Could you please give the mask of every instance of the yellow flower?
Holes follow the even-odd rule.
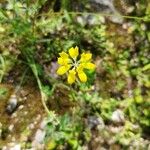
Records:
[[[80,59],[78,59],[79,53],[79,48],[76,46],[75,48],[73,47],[69,49],[69,54],[68,54],[64,52],[59,53],[60,57],[58,59],[58,63],[60,66],[57,71],[58,76],[59,75],[62,75],[68,72],[68,78],[67,80],[69,84],[71,84],[75,82],[78,76],[78,78],[79,78],[81,82],[85,82],[87,81],[87,77],[84,71],[86,69],[93,69],[91,70],[95,69],[95,64],[94,64],[90,62],[92,58],[92,54],[90,53],[82,53],[80,57]],[[77,73],[77,77],[76,75]]]

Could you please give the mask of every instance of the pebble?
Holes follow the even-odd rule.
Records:
[[[34,124],[32,122],[29,126],[29,129],[34,129]]]
[[[58,64],[56,62],[52,62],[50,68],[50,74],[53,78],[57,78],[58,76],[56,73],[57,67],[58,69]]]
[[[21,150],[21,146],[22,145],[18,144],[13,147],[8,150]]]
[[[29,113],[26,111],[25,110],[24,115],[27,115]]]
[[[11,124],[8,129],[11,131],[13,130],[14,126],[15,125]]]
[[[122,24],[123,22],[123,18],[122,17],[116,9],[113,4],[113,1],[111,0],[90,0],[91,2],[99,5],[99,10],[98,8],[99,12],[104,12],[109,14],[111,14],[109,13],[114,14],[114,16],[110,16],[109,18],[112,22]]]
[[[46,134],[45,131],[44,131],[40,129],[38,129],[35,135],[34,141],[36,141],[38,143],[42,143],[44,141],[45,135]]]
[[[40,128],[43,129],[44,129],[47,123],[47,121],[45,120],[43,120],[40,125]]]
[[[5,146],[3,146],[2,150],[7,150],[7,147]]]
[[[24,108],[23,104],[22,106],[21,104],[18,109],[20,110]]]
[[[85,26],[86,24],[86,19],[82,16],[77,16],[76,20],[78,24],[79,23],[81,26]]]
[[[17,100],[16,95],[13,94],[10,98],[7,106],[6,111],[8,114],[12,114],[15,110],[17,107]]]
[[[104,128],[104,123],[102,119],[102,118],[95,116],[89,116],[88,119],[88,125],[90,129],[92,129],[96,127],[98,127],[100,129]]]
[[[35,125],[39,122],[36,121],[34,121],[34,125]]]
[[[108,6],[112,5],[112,1],[110,0],[92,0],[98,4],[102,4],[103,5]]]
[[[21,145],[16,143],[8,143],[8,145],[7,146],[3,146],[2,150],[21,150]]]
[[[13,113],[11,117],[12,118],[13,118],[17,117],[17,113]]]
[[[97,18],[93,15],[88,15],[86,19],[89,26],[90,24],[91,26],[96,24],[97,22]]]
[[[32,144],[32,149],[30,150],[44,150],[44,144],[40,144],[36,141],[33,141]]]
[[[123,23],[122,26],[123,29],[127,29],[132,26],[132,24],[128,22],[129,23]]]
[[[116,109],[118,110],[114,111],[111,117],[111,120],[115,123],[123,123],[125,120],[124,114],[120,109]]]
[[[109,18],[113,23],[122,24],[123,23],[123,19],[122,16],[121,16],[118,14],[115,15],[117,16],[110,16]]]
[[[37,122],[41,117],[41,115],[39,113],[38,116],[36,118]]]
[[[111,126],[109,129],[111,132],[116,134],[122,131],[123,129],[122,125],[121,127],[115,127]]]
[[[14,142],[16,141],[16,138],[14,137],[12,137],[11,141]]]
[[[22,97],[26,97],[29,93],[29,91],[25,90],[21,90],[20,92]]]
[[[27,100],[27,99],[26,95],[24,98],[23,96],[23,100]]]

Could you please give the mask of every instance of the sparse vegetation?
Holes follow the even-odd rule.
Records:
[[[124,0],[120,0],[106,3],[101,3],[97,1],[92,1],[52,0],[17,0],[4,0],[0,2],[0,117],[0,150],[18,147],[25,150],[30,148],[51,150],[55,149],[60,150],[67,149],[76,150],[123,149],[137,149],[148,150],[150,147],[150,82],[150,30],[149,26],[150,18],[150,2],[147,0],[136,1],[132,3]],[[67,84],[67,76],[58,76],[57,71],[59,66],[57,62],[59,55],[62,51],[68,53],[69,48],[79,46],[79,53],[91,53],[93,57],[93,62],[96,67],[95,71],[91,70],[85,70],[87,78],[83,83],[79,81],[74,83],[74,79],[68,82],[72,84]]]

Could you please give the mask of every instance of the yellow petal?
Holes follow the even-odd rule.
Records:
[[[80,78],[81,82],[86,82],[87,81],[87,77],[85,73],[82,71],[83,72],[78,72],[79,80]]]
[[[75,74],[76,74],[75,70],[70,70],[68,75],[68,79],[67,79],[69,84],[71,84],[75,82]]]
[[[90,53],[83,53],[82,52],[80,61],[83,62],[89,61],[92,57],[92,54]]]
[[[76,58],[79,54],[79,51],[77,45],[74,49],[73,47],[69,49],[69,54],[72,58]]]
[[[78,75],[81,71],[82,73],[84,68],[83,66],[84,66],[82,62],[81,65],[80,63],[76,70],[78,73]]]
[[[67,66],[62,66],[58,68],[57,73],[58,75],[62,75],[66,73],[70,68],[72,66],[69,65],[65,65]]]
[[[64,62],[63,58],[59,57],[58,60],[58,64],[63,65],[64,63]]]
[[[94,66],[96,65],[90,62],[86,63],[85,62],[84,68],[89,69],[93,69],[91,70],[95,69],[96,66]]]
[[[63,52],[59,53],[60,56],[65,59],[69,57],[69,55],[67,54],[68,53]]]
[[[59,57],[58,60],[58,64],[63,65],[67,65],[69,62],[70,61],[69,58],[65,58]]]

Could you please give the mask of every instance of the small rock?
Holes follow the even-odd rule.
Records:
[[[39,143],[42,143],[44,139],[46,133],[44,133],[46,132],[40,129],[38,129],[35,135],[35,136],[34,140]]]
[[[112,7],[110,6],[114,5],[112,4],[112,0],[95,0],[96,2],[104,5]]]
[[[109,130],[113,133],[117,134],[118,133],[122,131],[123,129],[123,127],[116,127],[110,126]]]
[[[114,111],[111,118],[114,123],[123,123],[125,120],[124,114],[121,110],[117,109],[118,110]]]
[[[14,137],[12,137],[11,141],[14,142],[16,141],[16,138]]]
[[[17,117],[17,113],[16,112],[12,114],[11,118],[13,118]]]
[[[34,129],[34,124],[32,122],[29,126],[29,129]]]
[[[47,121],[45,120],[43,120],[40,125],[40,128],[43,129],[44,129],[47,124]]]
[[[3,150],[7,150],[7,147],[5,146],[1,149]]]
[[[18,123],[16,122],[23,120],[23,118],[17,119],[19,118],[15,118],[13,121],[14,123]]]
[[[8,131],[12,131],[14,127],[14,126],[15,125],[11,124],[8,129],[10,130]]]
[[[57,67],[58,69],[58,64],[56,62],[52,62],[51,65],[51,70],[50,70],[52,75],[53,75],[54,78],[57,78],[58,76],[56,73]]]
[[[7,106],[6,111],[8,114],[11,114],[16,110],[17,106],[17,100],[16,95],[13,94],[10,98]]]
[[[127,28],[133,27],[133,24],[130,22],[126,22],[122,24],[122,28],[125,29],[129,29]]]
[[[8,150],[21,150],[21,148],[20,144],[18,144],[13,147]]]
[[[88,125],[90,129],[92,129],[96,127],[100,128],[98,129],[104,128],[104,123],[102,119],[102,118],[95,116],[89,116],[88,119]]]
[[[36,121],[35,120],[33,124],[35,125],[39,122]]]
[[[24,107],[25,106],[21,105],[17,108],[20,110],[24,108]]]
[[[113,23],[122,24],[123,22],[123,20],[122,16],[117,13],[116,12],[116,16],[110,16],[109,18]]]
[[[76,20],[78,24],[79,23],[81,26],[85,26],[86,25],[86,21],[84,17],[82,16],[77,16]]]
[[[29,93],[29,91],[27,90],[22,89],[20,92],[22,97],[26,97]]]
[[[90,24],[91,26],[96,24],[97,22],[97,18],[93,15],[88,15],[86,19],[89,26]]]
[[[32,150],[44,150],[44,144],[41,144],[36,141],[33,141],[32,144]]]
[[[25,110],[24,115],[27,115],[29,113],[26,111]]]
[[[26,95],[24,98],[23,96],[23,100],[27,100],[27,99]]]
[[[41,115],[39,113],[36,118],[36,122],[37,121],[41,118]]]

